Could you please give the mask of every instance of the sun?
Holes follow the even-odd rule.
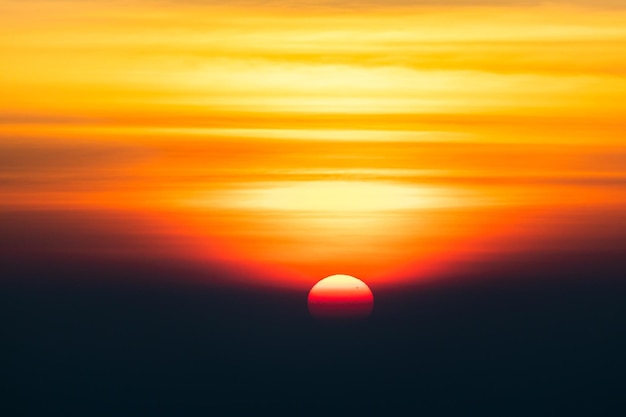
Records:
[[[373,294],[369,287],[362,281],[354,277],[347,275],[338,274],[327,277],[323,279],[313,286],[308,295],[308,308],[310,313],[314,318],[323,319],[360,319],[369,317],[373,311],[374,299]]]

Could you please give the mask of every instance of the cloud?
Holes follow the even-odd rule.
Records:
[[[194,4],[205,4],[215,6],[224,6],[229,7],[236,6],[259,7],[283,7],[292,9],[313,7],[347,9],[405,7],[419,7],[424,6],[428,7],[465,6],[477,6],[516,7],[550,5],[566,5],[596,8],[625,8],[626,4],[623,0],[227,0],[184,0],[183,3]],[[180,5],[180,2],[173,2]]]
[[[493,7],[520,7],[550,5],[562,5],[595,8],[626,8],[626,3],[622,0],[139,0],[141,4],[158,6],[169,5],[179,6],[184,5],[202,5],[231,8],[235,7],[305,9],[310,8],[355,9],[409,7],[482,7],[486,6]],[[38,0],[33,3],[85,3],[85,0]],[[103,2],[108,4],[117,3],[126,6],[128,2],[121,0],[97,0],[91,3]],[[9,0],[5,2],[22,3],[22,0]]]

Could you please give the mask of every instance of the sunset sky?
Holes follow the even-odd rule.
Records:
[[[216,265],[248,271],[237,283],[307,289],[324,276],[339,273],[356,275],[376,288],[419,283],[461,274],[477,262],[489,262],[534,251],[622,251],[626,240],[626,10],[623,0],[517,1],[216,1],[114,1],[0,0],[0,214],[5,232],[0,242],[6,256],[100,256],[180,259],[207,268]]]
[[[159,416],[471,416],[524,417],[625,416],[626,335],[626,0],[0,0],[0,416],[66,417]]]

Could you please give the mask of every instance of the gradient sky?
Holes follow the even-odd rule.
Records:
[[[476,259],[491,260],[530,250],[621,250],[626,226],[622,214],[626,204],[626,12],[622,1],[304,1],[137,1],[0,1],[0,52],[3,56],[0,105],[0,207],[8,233],[1,241],[5,252],[128,253],[178,257],[199,262],[247,265],[275,286],[308,286],[327,274],[347,273],[378,285],[419,282],[464,268]],[[17,212],[26,220],[12,224]]]

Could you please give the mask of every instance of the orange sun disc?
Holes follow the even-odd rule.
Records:
[[[367,318],[372,313],[373,309],[374,298],[372,293],[368,286],[362,281],[354,277],[347,275],[333,275],[323,279],[313,286],[308,295],[308,308],[310,313],[314,318],[327,319],[356,319]]]

